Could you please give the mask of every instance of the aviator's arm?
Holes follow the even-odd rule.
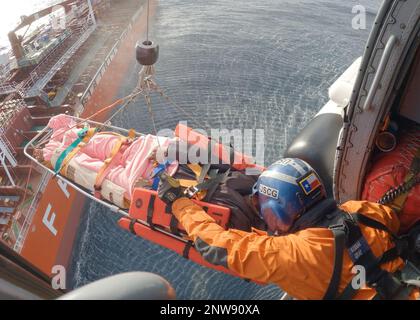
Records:
[[[172,208],[173,213],[186,230],[189,236],[194,240],[196,248],[205,260],[215,265],[221,265],[235,272],[242,277],[264,283],[281,282],[291,270],[292,263],[290,263],[296,255],[296,244],[291,240],[289,236],[281,237],[272,237],[263,232],[245,232],[233,229],[225,230],[219,225],[200,207],[187,198],[177,199]]]

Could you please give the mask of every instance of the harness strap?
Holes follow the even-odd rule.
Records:
[[[171,217],[169,228],[170,226],[170,229],[171,233],[175,235],[180,236],[179,229],[178,231],[178,226],[179,222],[178,221],[173,214]]]
[[[153,195],[152,194],[149,201],[149,205],[147,211],[147,222],[149,225],[151,229],[151,230],[155,231],[155,227],[153,222],[154,206],[155,200],[155,196]]]
[[[196,178],[196,180],[186,179],[179,179],[179,182],[182,187],[187,188],[195,187],[200,184],[203,183],[207,175],[211,165],[209,164],[202,166],[198,164],[187,164],[188,168],[195,174]]]
[[[94,187],[94,194],[96,198],[101,199],[101,189],[103,182],[111,169],[115,163],[118,159],[117,155],[122,153],[124,148],[122,147],[126,147],[132,142],[125,137],[121,137],[115,144],[112,150],[110,155],[104,162],[104,163],[98,172],[95,182]]]
[[[64,176],[67,170],[67,166],[70,161],[74,156],[90,139],[95,133],[97,129],[91,129],[85,128],[78,132],[78,138],[63,151],[58,158],[54,168],[56,173],[61,172]]]
[[[392,231],[386,226],[380,222],[376,220],[370,218],[364,215],[359,213],[356,213],[351,216],[355,219],[356,223],[357,222],[371,228],[387,232],[390,235],[394,238],[396,237]]]
[[[135,219],[131,219],[130,221],[129,228],[130,232],[135,235],[137,235],[134,227],[137,222],[137,220]]]
[[[323,298],[325,300],[331,300],[336,298],[338,291],[341,278],[342,269],[343,263],[343,258],[345,246],[346,238],[346,232],[343,225],[334,226],[330,227],[330,228],[334,236],[334,243],[335,247],[334,256],[334,262],[333,271],[328,288]]]
[[[195,173],[196,177],[196,181],[183,179],[178,180],[181,186],[187,189],[185,194],[190,198],[196,197],[199,200],[209,201],[217,188],[224,180],[230,172],[229,170],[222,174],[218,174],[218,169],[210,171],[211,165],[207,164],[202,166],[197,164],[189,164],[188,166],[191,171]],[[207,176],[209,179],[205,180]]]
[[[171,216],[170,224],[169,226],[171,233],[176,235],[179,236],[180,236],[180,233],[178,227],[179,222],[176,218],[172,213],[171,209],[171,205],[167,204],[165,208],[165,213],[170,214]]]
[[[195,176],[197,176],[197,181],[199,184],[203,183],[207,175],[208,174],[211,167],[211,164],[206,164],[199,168],[201,169],[199,174]]]
[[[184,248],[183,252],[183,256],[185,259],[189,259],[189,255],[191,248],[195,247],[194,246],[194,243],[192,241],[188,241]]]
[[[75,155],[85,146],[96,133],[97,129],[96,128],[92,128],[87,131],[86,135],[77,147],[68,154],[64,160],[62,165],[61,174],[65,176],[67,176],[67,170],[70,162]]]
[[[378,259],[373,253],[362,233],[358,223],[359,222],[373,228],[377,227],[381,230],[387,229],[386,227],[372,219],[367,219],[359,218],[363,215],[353,214],[345,214],[342,224],[330,227],[334,234],[335,246],[335,254],[334,269],[332,277],[324,299],[351,299],[358,291],[352,287],[352,282],[349,283],[340,296],[337,295],[340,281],[344,248],[345,247],[355,265],[363,266],[366,271],[366,281],[368,285],[376,290],[377,294],[375,298],[386,299],[407,299],[411,291],[406,283],[402,282],[393,274],[382,269],[381,264],[395,257],[395,250],[390,250]],[[342,249],[341,255],[336,251]],[[399,253],[397,246],[396,251]]]
[[[207,180],[197,186],[198,190],[207,190],[207,193],[204,199],[205,199],[206,202],[210,202],[212,197],[218,186],[222,183],[223,183],[230,173],[230,169],[223,173],[219,174],[218,171],[215,171],[210,174],[210,179]]]
[[[60,171],[63,166],[63,162],[64,160],[67,156],[71,152],[81,143],[86,136],[88,130],[86,127],[77,133],[78,138],[63,151],[58,158],[56,163],[55,164],[54,169],[55,173],[59,173]]]
[[[384,252],[379,261],[379,264],[382,265],[389,262],[393,261],[398,258],[400,257],[399,249],[396,246],[392,248],[385,252]]]
[[[86,135],[88,129],[86,128],[85,128],[78,132],[78,138],[71,144],[62,152],[57,160],[54,168],[56,173],[59,173],[62,167],[62,164],[65,159],[69,153],[79,145],[82,141]]]
[[[410,250],[409,245],[408,236],[398,236],[393,233],[390,229],[383,224],[375,220],[363,215],[359,213],[353,214],[353,216],[357,222],[371,228],[387,232],[393,239],[395,246],[383,254],[379,263],[382,264],[392,261],[399,257],[406,259]]]

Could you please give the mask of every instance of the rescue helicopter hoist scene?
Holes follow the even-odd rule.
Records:
[[[133,300],[419,300],[420,293],[420,1],[416,0],[297,0],[223,1],[185,0],[5,0],[0,5],[0,199],[0,299]]]

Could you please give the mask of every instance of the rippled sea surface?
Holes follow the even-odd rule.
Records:
[[[363,51],[374,18],[380,5],[379,0],[353,1],[331,0],[243,0],[239,1],[203,0],[162,0],[156,4],[155,14],[152,19],[153,39],[159,42],[161,51],[156,77],[163,88],[195,121],[186,117],[182,112],[154,97],[154,112],[158,129],[175,127],[178,121],[187,120],[194,126],[208,128],[257,128],[265,130],[265,163],[269,164],[279,158],[293,138],[317,112],[328,99],[328,88],[334,81]],[[173,284],[180,299],[277,299],[281,291],[275,286],[260,286],[196,265],[172,252],[120,230],[116,224],[117,218],[96,203],[89,203],[81,225],[73,255],[72,286],[77,287],[108,275],[135,270],[154,272],[163,276]],[[114,121],[115,125],[150,133],[154,132],[148,113],[143,103],[135,103]],[[367,10],[367,30],[354,30],[351,23],[354,16],[351,9],[357,4],[363,4]],[[121,85],[120,96],[131,92],[136,84],[139,68],[133,59],[133,67]]]

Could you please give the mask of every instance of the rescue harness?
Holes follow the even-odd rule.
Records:
[[[341,222],[328,227],[334,234],[335,246],[334,271],[324,299],[351,299],[357,292],[350,283],[341,294],[337,294],[340,282],[344,250],[347,249],[354,264],[362,266],[366,269],[367,284],[376,289],[378,299],[407,299],[413,287],[420,287],[420,271],[412,262],[420,263],[420,225],[416,226],[406,235],[400,237],[394,234],[383,224],[359,213],[351,214],[342,212]],[[420,183],[420,148],[418,148],[414,156],[409,170],[402,184],[387,191],[377,203],[390,206],[396,213],[400,213],[404,207],[411,189]],[[359,224],[379,230],[387,232],[393,240],[395,246],[386,252],[379,258],[375,257],[361,232]],[[380,265],[402,257],[405,261],[405,267],[399,272],[392,274],[380,268]]]
[[[343,291],[339,295],[338,290],[341,278],[341,274],[343,262],[343,255],[346,249],[355,265],[362,266],[366,272],[366,284],[376,290],[377,294],[374,299],[392,299],[403,300],[408,299],[413,288],[417,287],[420,288],[420,271],[408,258],[412,256],[410,252],[413,248],[413,240],[415,241],[420,234],[420,229],[417,229],[411,234],[400,237],[396,236],[384,225],[377,221],[359,213],[349,214],[341,211],[341,223],[329,226],[329,229],[333,232],[335,244],[335,255],[333,272],[330,283],[323,299],[337,299],[348,300],[353,298],[358,290],[354,288],[352,280]],[[391,237],[395,245],[394,247],[387,251],[380,257],[375,256],[362,233],[359,224],[368,227],[387,232]],[[405,267],[400,271],[395,273],[391,273],[381,268],[383,264],[393,261],[401,257],[405,262]]]
[[[367,284],[376,289],[377,294],[376,299],[407,299],[414,287],[420,287],[420,271],[413,263],[420,263],[420,225],[416,226],[407,234],[403,236],[398,236],[394,234],[384,225],[360,213],[350,214],[341,211],[339,222],[327,227],[333,232],[335,243],[335,250],[334,271],[328,288],[323,299],[351,299],[357,292],[351,283],[338,295],[338,288],[340,283],[343,260],[343,251],[347,250],[354,264],[362,266],[366,269]],[[400,213],[404,206],[410,192],[413,187],[420,183],[420,148],[418,148],[411,163],[410,169],[401,185],[386,192],[377,203],[390,206],[396,213]],[[386,252],[379,259],[374,256],[358,225],[362,225],[388,233],[396,246]],[[399,258],[405,260],[405,267],[399,272],[393,274],[382,269],[381,265]]]
[[[209,202],[217,188],[225,179],[230,174],[230,168],[223,173],[219,173],[219,169],[212,169],[210,164],[203,165],[197,164],[189,164],[183,167],[190,170],[195,175],[196,179],[176,179],[167,175],[161,166],[158,167],[154,176],[155,179],[153,184],[157,187],[152,189],[157,190],[158,183],[163,175],[173,187],[181,187],[184,189],[183,193],[185,197],[192,199],[192,198],[204,201]]]
[[[353,287],[353,278],[341,293],[339,291],[343,264],[344,252],[348,252],[354,266],[362,266],[366,272],[366,284],[377,291],[376,299],[407,299],[414,287],[420,287],[420,270],[415,266],[420,264],[420,225],[413,228],[407,235],[399,236],[392,233],[385,225],[362,214],[358,213],[350,214],[339,209],[334,199],[327,199],[319,203],[316,207],[300,217],[289,232],[293,233],[308,228],[326,228],[332,231],[334,238],[334,263],[333,272],[327,289],[323,298],[327,300],[337,299],[342,300],[352,299],[359,290]],[[379,258],[374,255],[367,241],[361,232],[360,225],[387,232],[390,236],[395,246],[386,252]],[[384,264],[393,261],[401,257],[405,263],[403,270],[395,273],[390,273],[380,267]]]

